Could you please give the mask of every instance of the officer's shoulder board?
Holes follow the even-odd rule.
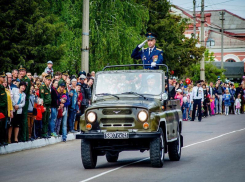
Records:
[[[157,48],[155,49],[162,52],[162,49]]]

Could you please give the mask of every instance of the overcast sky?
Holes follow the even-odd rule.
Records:
[[[225,9],[229,11],[234,14],[235,14],[243,18],[245,18],[245,0],[208,0],[204,0],[204,10],[216,10]],[[186,9],[193,11],[193,0],[170,0],[171,3]],[[196,0],[196,10],[200,12],[201,0]]]

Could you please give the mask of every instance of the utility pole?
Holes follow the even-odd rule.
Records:
[[[204,25],[205,21],[204,14],[204,0],[202,0],[201,5],[201,46],[205,46],[204,37]],[[205,81],[205,64],[204,59],[204,55],[203,53],[203,57],[200,63],[200,79]]]
[[[83,0],[83,17],[82,34],[82,47],[81,64],[81,70],[83,70],[87,72],[89,72],[89,0]]]
[[[193,27],[194,33],[194,37],[196,40],[196,0],[193,0],[193,15],[194,23]]]
[[[221,41],[221,69],[225,68],[223,66],[223,33],[224,27],[223,29],[224,24],[223,26],[224,22],[225,19],[224,18],[225,13],[223,10],[221,13],[220,11],[220,19],[222,22],[222,28],[221,32],[222,30]]]

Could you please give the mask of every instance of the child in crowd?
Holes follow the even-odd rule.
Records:
[[[210,104],[211,114],[209,115],[214,116],[215,116],[215,95],[213,95],[210,100]]]
[[[37,100],[36,106],[35,106],[37,111],[37,115],[35,121],[34,120],[35,126],[35,136],[36,140],[37,138],[41,138],[42,130],[42,118],[43,114],[46,110],[46,108],[44,108],[43,103],[43,99],[39,98]]]
[[[223,96],[223,98],[225,109],[225,115],[228,116],[229,112],[229,108],[231,104],[230,98],[231,100],[231,94],[230,96],[229,90],[230,89],[226,88],[225,93]]]
[[[187,113],[188,105],[189,105],[186,91],[184,91],[183,100],[183,106],[182,104],[183,110],[183,121],[188,121],[188,111]]]
[[[237,99],[235,101],[235,108],[236,106],[235,114],[239,114],[238,115],[240,114],[241,104],[241,95],[239,92]]]
[[[177,99],[181,100],[180,101],[180,105],[182,108],[183,101],[183,97],[182,93],[181,95],[182,91],[181,89],[177,89],[176,92],[177,92],[174,98]]]
[[[65,115],[67,111],[66,107],[64,107],[64,103],[65,104],[67,100],[67,96],[65,95],[63,95],[60,100],[60,105],[58,109],[57,122],[56,120],[55,126],[55,130],[54,128],[55,133],[59,135],[60,137],[59,133],[60,131],[60,127],[62,120],[63,116]]]

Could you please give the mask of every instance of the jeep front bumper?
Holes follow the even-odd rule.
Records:
[[[155,138],[160,136],[160,132],[130,132],[128,133],[129,137],[128,139],[144,139]],[[81,133],[76,135],[76,139],[104,139],[104,132],[84,132],[86,133]],[[105,140],[107,140],[106,138]],[[118,140],[120,140],[119,138]]]

